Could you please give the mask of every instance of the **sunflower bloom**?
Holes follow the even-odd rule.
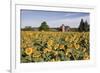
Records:
[[[53,40],[48,40],[47,45],[49,46],[53,45]]]
[[[41,55],[41,53],[37,51],[33,53],[33,57],[40,57]]]
[[[45,48],[44,51],[44,53],[49,52],[51,52],[53,50],[49,48]]]
[[[54,47],[55,51],[59,46],[59,44],[56,44]]]
[[[64,49],[64,45],[62,43],[59,47],[60,49]]]
[[[57,50],[56,52],[55,50],[54,55],[57,56],[58,54]]]
[[[80,47],[80,45],[78,44],[74,44],[75,48],[75,49],[79,49]]]
[[[89,60],[90,58],[88,54],[89,53],[85,53],[83,59],[85,60]]]
[[[68,37],[67,38],[66,36],[65,41],[68,41]]]
[[[31,48],[27,48],[26,47],[25,52],[27,55],[31,55],[33,53],[33,49]]]

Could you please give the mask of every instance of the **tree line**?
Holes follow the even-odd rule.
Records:
[[[80,22],[80,23],[78,27],[79,28],[73,28],[76,29],[77,29],[78,32],[88,32],[90,30],[90,26],[88,22],[87,23],[87,19],[85,22],[82,18]],[[46,21],[43,21],[40,26],[41,27],[35,28],[39,30],[37,31],[50,31],[50,28]],[[34,31],[34,27],[29,26],[25,26],[27,27],[21,29],[21,30],[28,31]],[[73,30],[75,31],[77,31],[75,30]]]

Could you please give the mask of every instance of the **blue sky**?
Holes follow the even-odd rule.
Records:
[[[60,12],[52,11],[47,11],[33,10],[21,10],[21,28],[22,28],[26,26],[39,27],[43,21],[46,21],[50,28],[51,27],[59,27],[63,24],[67,26],[74,27],[78,27],[81,19],[84,19],[84,22],[86,19],[89,24],[89,21],[90,23],[89,18],[90,20],[89,13],[75,12],[62,12],[58,11]]]

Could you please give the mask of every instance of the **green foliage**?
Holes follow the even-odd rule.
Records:
[[[21,30],[26,31],[33,31],[34,29],[30,26],[26,26],[26,27],[21,29]]]
[[[48,31],[49,29],[49,27],[45,21],[43,22],[42,22],[40,27],[39,28],[40,31]]]
[[[45,62],[60,61],[64,61],[79,60],[88,60],[90,59],[90,55],[89,51],[90,53],[89,47],[90,49],[89,36],[89,32],[38,32],[26,31],[22,31],[21,34],[22,35],[21,38],[21,63],[37,62]],[[25,49],[29,48],[28,49],[28,50]]]
[[[89,26],[88,22],[86,21],[84,22],[82,18],[78,29],[80,32],[84,32],[82,31],[87,32],[88,32],[90,27]]]

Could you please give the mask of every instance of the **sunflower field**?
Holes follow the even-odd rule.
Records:
[[[89,45],[90,47],[89,38],[89,32],[48,32],[50,31],[46,32],[42,31],[41,32],[37,31],[21,31],[21,38],[20,42],[21,40],[20,46],[21,44],[20,48],[21,50],[20,54],[21,52],[21,63],[39,62],[50,62],[65,61],[80,60],[89,60],[90,58]]]

